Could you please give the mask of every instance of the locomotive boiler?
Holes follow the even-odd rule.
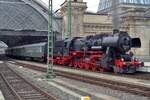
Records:
[[[56,41],[54,51],[55,49],[54,58],[54,62],[55,64],[66,65],[83,69],[92,70],[111,71],[115,72],[116,73],[132,73],[136,72],[136,69],[143,66],[144,65],[143,62],[140,61],[133,57],[133,53],[130,51],[132,47],[133,48],[139,48],[141,47],[141,43],[140,38],[131,38],[128,34],[127,32],[120,32],[118,31],[111,35],[105,34],[94,35],[83,37],[75,37],[70,39],[66,39],[61,41]]]

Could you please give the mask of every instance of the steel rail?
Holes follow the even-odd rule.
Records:
[[[1,74],[2,78],[11,91],[11,93],[15,96],[17,100],[22,100],[20,96],[18,94],[9,83],[1,71],[0,76]]]
[[[106,87],[117,90],[123,91],[129,93],[136,94],[134,95],[139,95],[143,96],[150,97],[150,88],[138,85],[127,83],[115,81],[102,78],[95,78],[87,76],[83,76],[67,72],[62,71],[54,70],[56,74],[56,75],[65,77],[76,80],[92,84],[93,85]],[[46,72],[46,68],[33,65],[29,64],[24,64],[18,63],[24,67],[31,69],[33,69],[39,71]]]
[[[26,79],[24,78],[20,75],[19,74],[18,72],[14,70],[10,67],[7,67],[12,71],[20,78],[31,86],[36,90],[42,94],[44,95],[51,100],[58,100],[56,98],[50,95],[45,91],[40,88],[34,84],[30,82]]]
[[[8,66],[5,66],[4,70],[2,72],[1,70],[0,76],[1,74],[2,78],[8,87],[11,91],[11,92],[14,96],[16,99],[17,100],[25,100],[23,99],[27,100],[33,98],[39,98],[39,99],[41,98],[45,100],[57,100],[56,97],[52,96],[42,89],[25,78],[21,75],[20,74],[20,73]],[[13,78],[9,79],[10,75]],[[29,91],[32,91],[32,93],[29,93]],[[20,87],[20,91],[19,89]],[[16,87],[13,87],[14,86]],[[27,87],[24,87],[25,86]]]

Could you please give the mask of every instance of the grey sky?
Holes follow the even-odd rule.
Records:
[[[88,8],[87,10],[90,11],[96,12],[98,7],[99,0],[84,0],[82,1],[87,2]],[[60,5],[66,0],[53,0],[54,6],[54,10],[56,10],[60,8]],[[48,4],[48,0],[41,0],[44,2],[47,4]]]

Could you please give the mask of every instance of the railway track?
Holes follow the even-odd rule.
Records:
[[[100,73],[111,75],[124,77],[131,78],[139,79],[146,80],[150,80],[150,73],[142,72],[138,72],[131,74],[118,74],[110,72],[108,72],[96,71],[81,69],[79,68],[69,67],[58,65],[57,66],[64,68],[73,69],[77,70],[81,70],[89,72]],[[38,63],[41,64],[46,64],[44,63]],[[14,62],[16,62],[15,60]],[[34,61],[33,63],[35,63]],[[17,63],[18,63],[18,62],[17,61]]]
[[[131,78],[139,79],[146,80],[150,80],[150,73],[144,72],[146,73],[142,72],[138,72],[131,74],[118,74],[110,72],[109,72],[95,71],[82,69],[78,68],[71,67],[61,66],[59,64],[59,67],[67,68],[72,69],[81,70],[89,72],[100,73],[111,75],[124,77]]]
[[[126,83],[116,81],[100,78],[95,78],[87,76],[83,76],[67,72],[61,71],[59,71],[55,70],[56,75],[65,77],[76,80],[84,82],[95,85],[100,86],[106,87],[117,90],[122,91],[129,93],[136,94],[134,95],[139,95],[143,96],[150,97],[150,87],[146,87],[138,85]],[[46,72],[46,68],[28,64],[17,63],[20,65],[24,67],[25,67],[36,70],[44,72]]]
[[[18,74],[17,72],[6,65],[3,64],[2,68],[1,66],[0,69],[1,67],[0,73],[0,77],[1,77],[4,84],[6,84],[7,88],[9,88],[10,92],[11,92],[15,99],[13,100],[56,100],[56,98],[50,95],[46,92],[42,90],[42,89],[35,85],[30,82]]]

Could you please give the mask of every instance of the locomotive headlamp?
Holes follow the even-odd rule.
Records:
[[[122,61],[124,61],[124,58],[121,58]]]

